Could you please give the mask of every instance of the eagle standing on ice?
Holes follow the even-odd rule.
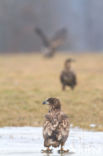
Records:
[[[54,38],[48,39],[48,38],[43,32],[40,28],[35,28],[35,31],[37,35],[41,37],[44,47],[45,47],[44,56],[49,58],[54,56],[54,55],[56,52],[57,48],[61,46],[61,44],[62,46],[67,37],[67,30],[64,28],[63,28],[56,32],[54,36],[52,37]]]
[[[49,110],[48,114],[45,115],[45,120],[43,128],[44,145],[44,146],[48,148],[46,150],[42,150],[42,152],[44,152],[49,153],[53,151],[50,149],[50,145],[51,146],[55,148],[61,146],[60,150],[57,152],[61,153],[70,151],[68,150],[64,150],[63,147],[68,137],[69,133],[69,125],[68,116],[61,111],[61,105],[59,99],[55,98],[48,98],[47,100],[42,103],[45,104],[49,105]]]

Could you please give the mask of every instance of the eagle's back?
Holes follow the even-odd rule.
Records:
[[[58,147],[61,143],[65,143],[66,139],[67,140],[69,132],[69,123],[67,115],[66,116],[63,112],[59,111],[61,112],[52,112],[48,113],[45,117],[45,120],[43,130],[44,142],[44,146],[48,147],[49,146]]]

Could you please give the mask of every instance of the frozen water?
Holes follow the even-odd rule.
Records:
[[[46,154],[42,154],[40,149],[44,149],[43,145],[42,128],[28,127],[6,127],[4,128],[0,128],[0,156],[47,156]],[[65,149],[69,149],[70,151],[70,153],[64,155],[67,156],[92,156],[102,156],[103,154],[103,132],[97,132],[85,131],[78,128],[72,128],[70,131],[70,138],[69,136],[67,143],[66,141]],[[61,155],[57,153],[57,149],[54,149],[54,150],[53,154],[50,154],[50,156],[56,156]]]

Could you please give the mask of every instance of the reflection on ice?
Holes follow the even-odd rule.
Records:
[[[43,146],[42,129],[43,128],[27,127],[21,127],[15,128],[17,127],[6,127],[4,128],[0,128],[0,155],[3,156],[47,156],[46,154],[42,154],[40,150],[44,148]],[[76,128],[72,129],[71,129],[70,133],[70,137],[69,137],[67,142],[65,146],[66,149],[70,149],[70,153],[69,154],[65,154],[65,156],[67,155],[80,156],[80,155],[87,156],[99,156],[103,155],[103,132],[96,132],[84,131],[80,129]],[[53,154],[50,154],[50,156],[54,156],[61,155],[57,153],[57,149],[55,150],[54,150]]]

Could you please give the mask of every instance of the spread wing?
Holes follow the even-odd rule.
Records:
[[[49,41],[45,34],[43,32],[40,28],[35,28],[35,31],[38,36],[40,36],[40,38],[41,38],[43,43],[45,47],[49,47]]]
[[[58,31],[56,33],[52,39],[51,42],[51,46],[54,48],[56,48],[63,44],[67,37],[67,29],[63,28]]]

